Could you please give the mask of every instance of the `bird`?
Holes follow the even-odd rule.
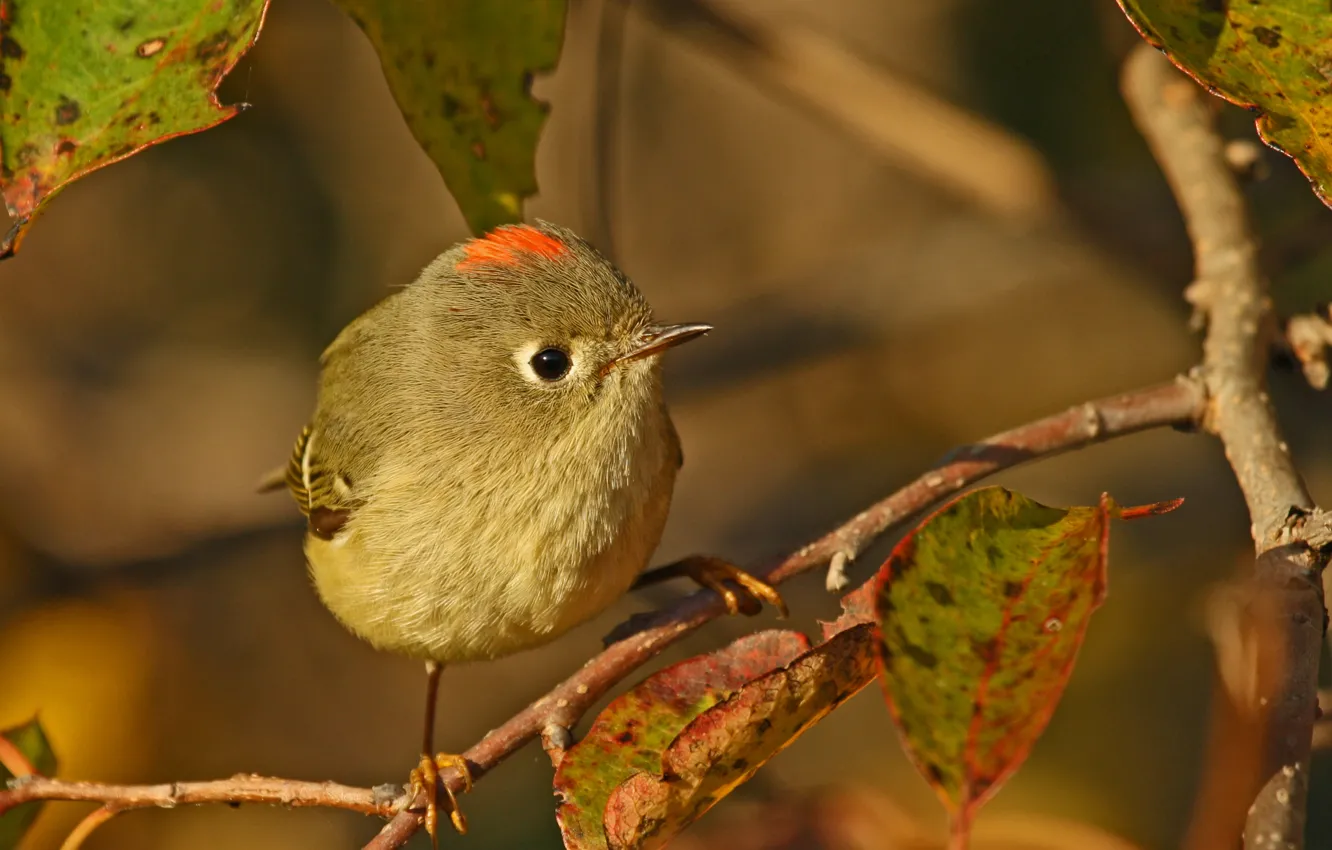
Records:
[[[706,323],[658,323],[645,297],[624,273],[568,228],[542,222],[506,225],[454,245],[429,263],[414,281],[388,295],[345,327],[322,353],[315,410],[296,439],[288,465],[267,477],[260,490],[288,489],[306,520],[303,550],[317,596],[342,625],[375,648],[424,661],[428,679],[421,757],[407,784],[412,798],[426,791],[425,827],[437,842],[440,770],[453,767],[471,789],[471,771],[461,755],[434,752],[436,701],[443,667],[492,660],[547,643],[600,613],[635,586],[685,574],[720,594],[731,612],[753,613],[764,602],[787,610],[776,589],[721,558],[694,558],[644,573],[663,533],[683,452],[663,396],[662,354],[711,330]],[[443,783],[449,820],[460,834],[467,824],[453,792]]]

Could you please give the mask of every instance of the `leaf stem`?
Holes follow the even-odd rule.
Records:
[[[11,741],[6,737],[0,734],[0,763],[14,778],[21,779],[37,775],[37,769],[22,751]]]
[[[965,811],[958,811],[950,816],[950,829],[947,850],[969,850],[971,830],[971,815]]]
[[[60,850],[78,850],[90,834],[97,828],[120,812],[120,808],[108,804],[100,807],[92,812],[80,822],[69,834],[61,845]]]

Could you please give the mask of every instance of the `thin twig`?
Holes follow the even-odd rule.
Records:
[[[987,476],[1039,457],[1047,457],[1141,431],[1164,426],[1191,427],[1199,421],[1206,406],[1200,381],[1182,376],[1174,382],[1084,404],[958,449],[913,482],[852,518],[849,522],[781,561],[754,573],[773,585],[828,564],[839,552],[853,559],[880,535],[936,502]],[[571,677],[491,733],[464,754],[476,779],[536,736],[550,724],[570,729],[607,691],[664,648],[726,611],[716,594],[702,590],[657,613],[631,620],[626,637],[611,645]],[[404,807],[364,849],[387,850],[401,846],[420,827],[420,811],[426,803],[423,796]],[[440,778],[461,792],[461,778],[453,773]]]
[[[1207,323],[1201,372],[1210,399],[1203,426],[1219,438],[1247,503],[1257,558],[1244,612],[1247,627],[1261,645],[1254,678],[1259,709],[1260,789],[1245,818],[1244,837],[1246,849],[1303,847],[1311,734],[1316,714],[1317,670],[1323,635],[1322,571],[1328,556],[1308,542],[1308,530],[1325,522],[1296,471],[1265,388],[1266,348],[1274,329],[1274,320],[1243,195],[1230,168],[1200,87],[1175,70],[1163,55],[1143,44],[1128,57],[1123,74],[1123,94],[1179,202],[1195,253],[1196,279],[1186,294]],[[1210,806],[1198,815],[1218,823],[1218,812]]]
[[[630,4],[632,9],[666,31],[684,37],[744,73],[745,78],[864,143],[880,155],[992,213],[1007,218],[1038,220],[1058,212],[1058,194],[1053,176],[1039,151],[1002,127],[942,99],[923,87],[855,55],[847,46],[808,27],[787,23],[779,27],[741,9],[741,4],[709,2],[705,0],[648,0]]]
[[[67,836],[60,846],[60,850],[78,850],[93,831],[119,813],[122,809],[108,804],[97,808],[82,820],[76,826]]]
[[[598,0],[595,4],[598,10],[592,115],[588,125],[590,130],[588,175],[589,189],[584,193],[586,208],[581,218],[589,223],[588,237],[601,253],[618,262],[615,240],[615,218],[618,169],[617,133],[620,115],[621,83],[624,60],[624,36],[627,8],[620,0]]]
[[[385,817],[391,816],[397,811],[393,792],[385,795],[381,790],[348,786],[332,782],[311,782],[240,774],[229,779],[149,785],[119,785],[88,782],[75,782],[37,776],[11,781],[9,789],[0,792],[0,814],[19,804],[37,800],[55,800],[99,802],[120,809],[157,807],[172,808],[182,805],[218,803],[255,803],[299,807],[330,807]]]

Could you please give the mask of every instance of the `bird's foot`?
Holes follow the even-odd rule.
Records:
[[[648,572],[639,577],[634,587],[642,587],[675,577],[687,576],[700,585],[717,593],[723,600],[730,614],[757,614],[764,601],[777,608],[782,617],[788,616],[788,609],[783,599],[775,588],[726,560],[711,556],[694,555],[669,565]],[[729,586],[728,582],[740,587],[739,592]]]
[[[433,845],[437,847],[437,830],[439,814],[439,796],[441,787],[446,798],[449,818],[455,830],[461,835],[467,832],[466,820],[459,807],[456,795],[448,784],[439,782],[439,770],[453,767],[464,780],[464,792],[469,792],[472,787],[471,772],[465,759],[459,755],[441,753],[433,756],[426,754],[422,755],[419,766],[410,773],[408,797],[414,799],[424,790],[427,800],[424,823]]]

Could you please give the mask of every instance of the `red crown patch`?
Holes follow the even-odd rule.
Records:
[[[484,265],[495,266],[510,266],[522,263],[527,257],[536,256],[553,260],[569,254],[569,247],[559,239],[527,225],[506,225],[491,231],[484,236],[470,241],[465,248],[465,256],[456,267],[460,269]]]

